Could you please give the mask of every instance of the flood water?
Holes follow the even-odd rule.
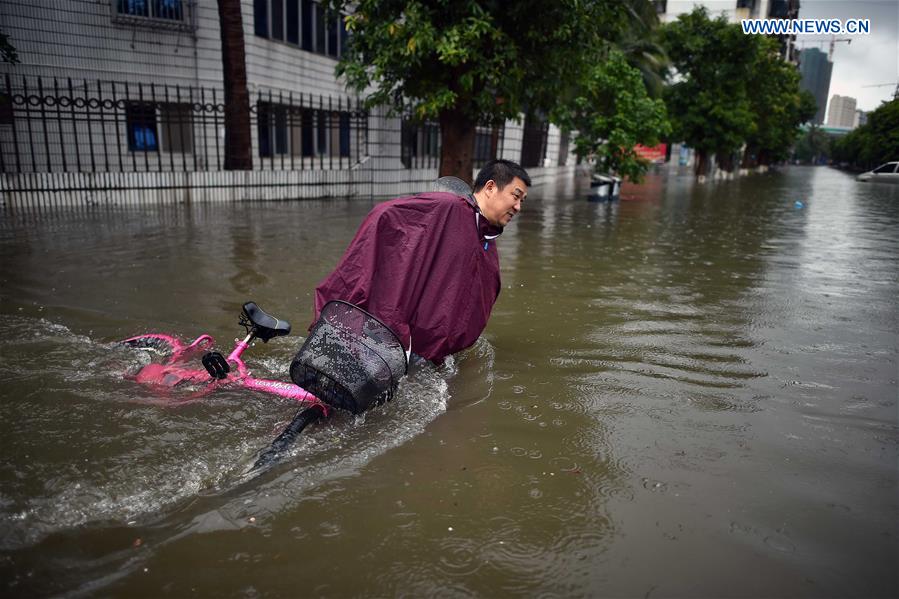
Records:
[[[228,388],[196,401],[187,392],[163,394],[127,379],[150,358],[115,342],[138,333],[212,334],[224,352],[243,331],[236,322],[247,299],[293,324],[294,335],[253,346],[244,356],[256,375],[284,379],[311,317],[313,287],[336,263],[372,203],[367,200],[105,208],[1,214],[0,221],[0,582],[6,596],[572,596],[894,597],[899,594],[897,368],[899,345],[899,186],[856,182],[839,170],[800,168],[696,186],[690,178],[653,176],[614,205],[586,202],[573,181],[535,188],[500,242],[503,288],[488,328],[477,344],[441,367],[422,368],[403,380],[397,398],[359,418],[341,415],[307,429],[286,460],[258,476],[244,476],[248,466],[297,411],[290,401]]]

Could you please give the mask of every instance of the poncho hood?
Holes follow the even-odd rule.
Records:
[[[315,320],[327,301],[338,299],[355,304],[378,317],[395,331],[406,348],[430,360],[440,362],[445,357],[472,345],[484,329],[500,290],[499,257],[494,239],[502,233],[502,228],[492,225],[480,214],[474,199],[443,192],[431,192],[385,202],[375,207],[363,222],[335,270],[317,286],[315,294]]]

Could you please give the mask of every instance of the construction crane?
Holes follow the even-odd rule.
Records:
[[[844,42],[851,45],[852,38],[837,38],[833,35],[829,41],[829,47],[828,58],[832,63],[835,46],[836,43]],[[797,44],[812,44],[819,45],[828,42],[828,40],[799,40],[794,43]]]
[[[899,98],[899,82],[892,82],[890,83],[875,84],[862,86],[860,87],[865,88],[874,88],[891,86],[895,86],[893,94],[893,98],[895,99]]]

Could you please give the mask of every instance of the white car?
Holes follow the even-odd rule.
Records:
[[[899,183],[899,162],[888,162],[868,172],[857,175],[857,181],[871,181]]]

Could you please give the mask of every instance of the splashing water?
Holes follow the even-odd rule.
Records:
[[[245,473],[257,455],[296,413],[296,404],[244,390],[223,389],[198,401],[185,401],[190,392],[159,396],[157,391],[127,379],[153,358],[152,352],[131,350],[116,343],[98,342],[44,319],[1,315],[0,326],[9,333],[0,344],[0,381],[17,381],[17,388],[26,392],[0,402],[0,427],[11,448],[0,467],[0,539],[0,548],[8,549],[35,544],[50,534],[96,521],[118,524],[158,518],[162,512],[199,495],[216,496],[247,484],[266,497],[266,509],[276,510],[322,480],[356,470],[379,455],[417,435],[446,408],[455,362],[441,368],[424,364],[401,382],[395,400],[360,416],[339,413],[305,432],[280,465],[251,483]],[[292,349],[284,346],[278,356],[267,356],[252,362],[255,374],[285,379]]]

